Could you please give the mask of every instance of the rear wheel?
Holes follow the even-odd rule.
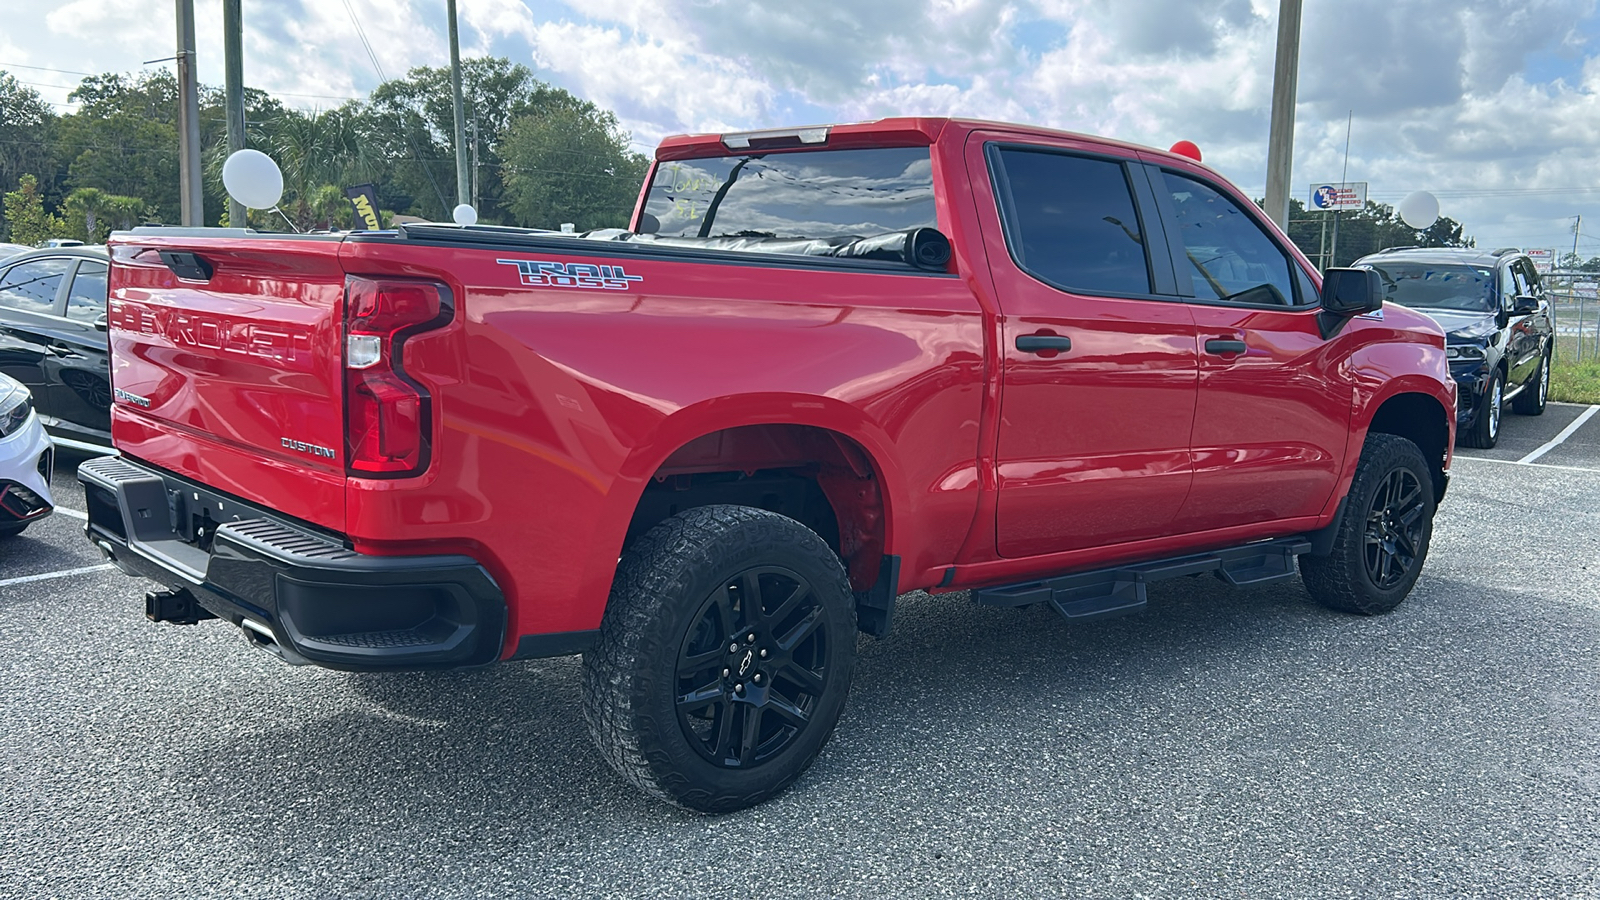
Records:
[[[1502,374],[1498,370],[1492,374],[1477,415],[1466,437],[1471,446],[1482,449],[1492,449],[1498,440],[1503,409],[1504,382]]]
[[[1399,605],[1411,590],[1423,566],[1430,543],[1434,508],[1434,491],[1429,467],[1417,445],[1403,438],[1386,434],[1369,434],[1364,446],[1330,555],[1300,557],[1301,577],[1312,599],[1329,608],[1365,615],[1385,613]]]
[[[589,731],[608,762],[625,778],[652,795],[694,811],[719,814],[759,803],[787,787],[810,766],[835,726],[848,693],[855,659],[856,626],[853,595],[838,557],[820,537],[796,521],[765,510],[736,506],[708,506],[685,511],[658,524],[623,555],[597,643],[584,660],[584,708]]]
[[[1518,414],[1532,416],[1540,415],[1544,410],[1547,402],[1551,365],[1551,351],[1547,350],[1541,359],[1536,382],[1528,385],[1513,401],[1513,408]]]

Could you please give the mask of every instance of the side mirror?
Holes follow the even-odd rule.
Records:
[[[93,326],[97,331],[104,332],[108,332],[108,317],[104,312],[93,320]]]
[[[1322,310],[1318,315],[1319,326],[1324,340],[1333,338],[1352,317],[1380,310],[1383,304],[1385,293],[1382,279],[1375,270],[1355,268],[1330,268],[1325,271],[1320,296]]]
[[[1376,311],[1382,308],[1385,294],[1382,280],[1376,271],[1369,269],[1345,268],[1331,268],[1325,271],[1320,297],[1321,305],[1325,312],[1344,317],[1356,316]]]
[[[1540,302],[1536,297],[1525,295],[1519,295],[1515,299],[1513,308],[1510,312],[1511,317],[1518,317],[1535,314],[1540,311]]]

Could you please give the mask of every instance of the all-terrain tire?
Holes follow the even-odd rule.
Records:
[[[1386,434],[1368,434],[1330,554],[1326,556],[1300,556],[1300,570],[1306,590],[1317,603],[1336,610],[1365,615],[1390,612],[1408,596],[1424,564],[1431,536],[1435,502],[1430,468],[1419,448],[1406,438]],[[1386,568],[1382,556],[1393,553],[1394,557]],[[1406,557],[1410,559],[1402,568],[1395,568]]]
[[[1472,425],[1462,436],[1470,446],[1481,449],[1492,449],[1497,443],[1504,410],[1503,406],[1504,376],[1498,370],[1492,374],[1477,414]]]
[[[1537,416],[1542,414],[1546,407],[1551,369],[1553,348],[1546,350],[1541,359],[1539,372],[1536,381],[1528,385],[1513,401],[1513,409],[1517,414],[1529,416]]]
[[[620,775],[649,794],[695,812],[722,813],[754,805],[784,790],[810,766],[832,732],[844,705],[854,667],[857,630],[853,595],[840,559],[820,536],[790,518],[751,507],[716,505],[688,510],[662,521],[630,547],[619,564],[596,646],[583,657],[584,719],[601,754]],[[692,669],[707,658],[714,659],[709,670]]]

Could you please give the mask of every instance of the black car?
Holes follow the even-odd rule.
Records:
[[[1538,415],[1545,409],[1555,337],[1550,305],[1531,259],[1517,250],[1437,249],[1402,248],[1385,250],[1359,259],[1354,265],[1376,269],[1387,287],[1389,299],[1430,316],[1446,331],[1446,353],[1458,390],[1458,440],[1469,446],[1491,449],[1498,440],[1503,405],[1508,401],[1519,414]]]
[[[107,252],[102,246],[74,246],[35,250],[0,261],[0,369],[32,390],[35,408],[47,431],[58,445],[96,452],[107,452],[111,445],[109,416],[111,397],[106,326]]]

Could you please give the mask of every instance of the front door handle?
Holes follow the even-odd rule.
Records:
[[[1204,348],[1207,353],[1220,355],[1227,354],[1244,354],[1247,350],[1247,344],[1242,340],[1219,339],[1209,339],[1204,343]]]
[[[1015,340],[1015,346],[1020,351],[1032,353],[1040,353],[1052,351],[1059,352],[1071,351],[1072,343],[1070,337],[1055,335],[1020,335]]]

